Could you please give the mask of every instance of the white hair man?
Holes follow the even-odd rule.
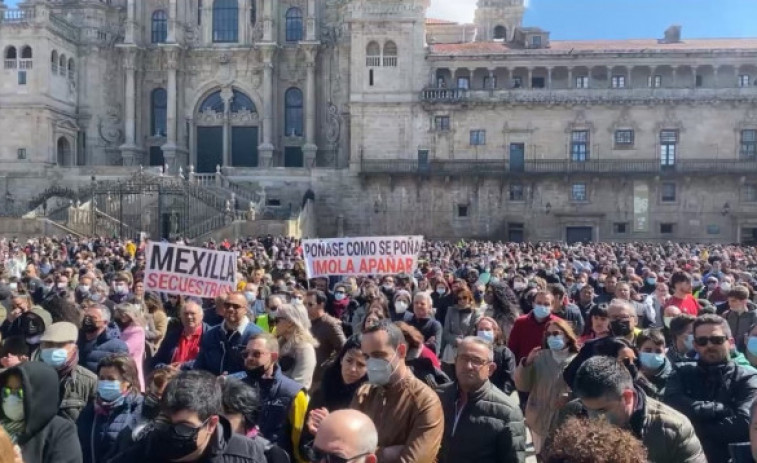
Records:
[[[368,416],[358,410],[346,409],[333,412],[323,419],[319,427],[313,444],[308,447],[308,460],[314,462],[334,461],[331,458],[341,461],[348,461],[352,463],[377,463],[376,453],[378,445],[378,435],[375,425]]]

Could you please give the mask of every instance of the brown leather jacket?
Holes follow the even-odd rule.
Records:
[[[435,392],[407,370],[404,378],[396,383],[384,387],[364,385],[358,390],[351,404],[351,408],[361,411],[372,419],[378,431],[379,442],[379,462],[382,463],[381,449],[392,446],[401,445],[405,446],[400,456],[399,463],[434,463],[441,444],[444,428],[444,416],[440,400]]]

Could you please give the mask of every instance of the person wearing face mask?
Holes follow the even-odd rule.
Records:
[[[411,293],[403,289],[399,289],[394,292],[394,297],[390,306],[390,316],[393,321],[402,321],[406,316],[411,307]]]
[[[693,332],[693,324],[696,318],[687,314],[680,314],[671,319],[670,324],[670,332],[671,342],[669,343],[666,355],[670,361],[674,369],[680,364],[683,363],[696,361],[696,353],[694,349]]]
[[[293,461],[300,461],[298,447],[308,407],[308,397],[305,387],[284,375],[278,363],[279,357],[279,344],[275,336],[269,333],[260,333],[251,337],[246,346],[245,363],[246,376],[243,381],[257,390],[260,395],[259,428],[261,436],[276,444],[293,457]]]
[[[58,372],[60,398],[59,415],[72,421],[76,422],[82,410],[95,399],[97,388],[97,376],[82,366],[78,365],[79,355],[76,343],[78,336],[78,329],[74,324],[67,322],[58,322],[51,325],[46,329],[41,339],[40,360],[52,367]]]
[[[108,328],[111,318],[111,311],[103,305],[93,304],[86,308],[77,344],[79,351],[79,364],[93,372],[97,371],[98,362],[110,354],[128,354],[128,347],[123,341],[119,339],[117,333]]]
[[[492,345],[477,337],[466,337],[460,344],[455,363],[457,382],[440,387],[439,394],[444,414],[444,432],[439,457],[439,463],[473,462],[482,463],[509,462],[525,462],[526,431],[523,416],[515,401],[492,384],[489,379],[497,365],[493,362]]]
[[[417,292],[413,298],[413,303],[412,312],[406,312],[405,321],[416,329],[422,334],[424,341],[424,345],[429,349],[438,357],[441,353],[441,347],[443,327],[434,317],[433,301],[430,295],[426,292]]]
[[[345,336],[349,336],[353,333],[352,326],[354,316],[359,307],[358,303],[354,298],[355,290],[352,290],[352,285],[348,281],[338,284],[334,287],[333,300],[328,301],[327,306],[327,312],[335,318],[341,321],[343,331]]]
[[[454,296],[451,292],[448,283],[438,276],[433,283],[434,291],[430,294],[433,302],[433,306],[436,310],[435,316],[436,320],[443,324],[449,307],[453,306],[456,302]]]
[[[515,384],[519,391],[529,394],[525,410],[526,423],[531,431],[535,452],[540,453],[546,438],[555,427],[559,411],[567,403],[570,389],[563,379],[561,373],[564,367],[568,365],[578,352],[577,338],[572,329],[571,325],[562,319],[555,319],[546,324],[542,345],[533,349],[526,358],[522,359],[515,371]]]
[[[490,379],[493,384],[508,395],[515,391],[514,376],[516,365],[515,357],[512,352],[505,344],[505,338],[501,330],[499,325],[493,318],[484,316],[476,323],[476,336],[492,345],[494,357],[493,360],[496,366],[495,370]]]
[[[481,313],[474,307],[474,300],[472,292],[466,288],[462,288],[455,293],[457,298],[457,304],[448,310],[443,327],[442,342],[442,371],[453,379],[455,371],[454,362],[457,347],[460,341],[466,336],[472,333],[477,322],[481,317]]]
[[[30,350],[30,358],[35,361],[39,355],[39,346],[41,337],[47,327],[52,325],[52,318],[48,312],[40,307],[34,307],[32,310],[21,315],[19,319],[22,334],[26,340]]]
[[[116,304],[118,304],[129,301],[132,296],[130,292],[130,289],[132,285],[130,273],[121,271],[123,272],[117,272],[113,282],[113,293],[108,298]]]
[[[324,371],[342,349],[346,341],[341,322],[337,319],[326,313],[325,308],[328,299],[322,291],[312,290],[306,294],[305,304],[310,322],[310,332],[317,342],[315,349],[316,365],[313,374],[311,390],[318,389]]]
[[[125,450],[110,461],[110,463],[159,463],[175,461],[194,463],[266,463],[267,442],[263,439],[255,437],[246,437],[235,432],[230,423],[223,415],[223,391],[221,383],[216,377],[209,373],[201,371],[188,371],[181,373],[166,385],[161,405],[161,412],[165,417],[165,422],[159,424],[153,432],[133,446]]]
[[[2,385],[2,407],[0,407],[0,423],[14,443],[20,447],[23,462],[56,463],[82,463],[82,451],[76,437],[76,426],[71,421],[56,415],[58,411],[58,401],[57,376],[53,368],[40,362],[27,362],[0,372],[0,385]]]
[[[672,365],[665,352],[665,339],[662,333],[659,329],[654,328],[643,330],[641,334],[637,337],[636,343],[639,353],[640,372],[654,387],[654,398],[661,399],[664,394],[665,387],[668,379],[673,369]]]
[[[749,290],[744,286],[737,286],[729,291],[726,312],[722,315],[727,321],[736,342],[736,349],[741,352],[745,352],[746,348],[746,335],[751,326],[757,323],[757,306],[749,300]]]
[[[687,417],[665,404],[647,396],[642,389],[635,384],[626,366],[615,358],[601,355],[587,360],[578,371],[572,389],[578,399],[566,405],[560,417],[562,419],[575,415],[586,416],[593,420],[604,419],[603,424],[609,424],[632,432],[636,438],[641,440],[648,452],[648,461],[658,463],[666,462],[704,463],[708,461],[704,454],[702,445],[691,423]]]

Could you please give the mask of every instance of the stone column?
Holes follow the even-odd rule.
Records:
[[[306,58],[306,69],[307,73],[305,99],[305,135],[306,139],[303,148],[304,159],[306,168],[312,168],[315,163],[315,159],[317,151],[316,138],[316,126],[315,122],[316,112],[316,96],[315,63],[315,59],[317,52],[317,47],[308,45],[304,47]]]
[[[491,90],[495,89],[496,87],[494,80],[495,78],[495,69],[491,68],[489,69],[488,70],[489,74],[488,75],[489,82],[488,89]]]
[[[264,68],[263,77],[263,137],[262,144],[258,147],[259,157],[259,167],[271,167],[274,149],[273,140],[273,106],[274,102],[273,87],[273,56],[275,52],[276,44],[261,44],[262,59]]]
[[[230,155],[231,141],[230,139],[231,135],[231,103],[233,96],[233,91],[229,86],[221,91],[221,97],[224,102],[223,127],[223,144],[222,163],[222,167],[226,167],[231,166],[231,159]]]
[[[720,88],[719,75],[719,67],[715,65],[713,67],[713,75],[714,79],[712,88]]]
[[[527,81],[525,84],[524,88],[532,89],[532,82],[533,68],[530,68],[530,66],[527,70]]]
[[[306,22],[306,29],[305,40],[309,42],[317,41],[316,34],[316,13],[315,0],[308,0],[308,8]]]
[[[678,67],[676,66],[672,66],[672,87],[677,89],[678,85]]]
[[[168,20],[167,43],[177,43],[177,35],[178,13],[177,0],[170,0],[168,15]]]
[[[136,144],[136,74],[137,52],[136,48],[130,47],[125,50],[125,61],[124,65],[125,71],[125,141],[120,147],[123,163],[128,166],[134,165],[140,151]]]
[[[552,87],[552,73],[553,69],[552,67],[548,67],[547,70],[548,75],[547,76],[547,80],[546,87],[547,89],[551,89]]]
[[[632,71],[630,67],[626,67],[626,79],[625,86],[628,88],[632,88]]]
[[[136,2],[139,0],[128,0],[127,7],[127,16],[124,43],[128,44],[135,43],[136,30],[137,26],[136,21]]]
[[[570,89],[575,87],[575,84],[573,74],[573,68],[568,67],[568,81],[567,88]]]
[[[612,88],[612,69],[613,68],[609,67],[607,69],[607,74],[608,88]]]
[[[167,138],[166,143],[161,147],[164,157],[164,161],[169,167],[169,173],[175,172],[177,168],[177,152],[179,149],[177,145],[178,132],[177,107],[178,98],[177,97],[178,91],[177,78],[179,54],[179,50],[173,47],[166,50],[167,88]]]

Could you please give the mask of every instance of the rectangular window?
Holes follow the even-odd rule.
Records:
[[[457,80],[457,88],[462,89],[466,89],[466,90],[470,88],[470,78],[468,77],[459,77]]]
[[[532,47],[537,48],[541,47],[542,43],[542,37],[538,35],[534,36],[532,36]]]
[[[699,88],[703,86],[703,76],[701,75],[696,75],[695,87]]]
[[[740,155],[743,157],[753,158],[757,157],[757,130],[753,129],[749,129],[747,130],[742,130],[741,132]]]
[[[662,183],[662,187],[661,200],[663,202],[676,202],[676,184],[671,182],[665,182],[667,183]]]
[[[625,76],[619,75],[621,76],[612,76],[611,84],[613,88],[617,89],[618,88],[625,88]]]
[[[750,84],[750,76],[748,75],[739,75],[738,82],[739,87],[748,87]]]
[[[583,162],[589,159],[589,131],[573,131],[571,135],[571,160],[575,162]]]
[[[757,184],[745,184],[742,189],[742,202],[757,202]]]
[[[26,85],[27,83],[27,72],[25,71],[19,71],[18,74],[18,84],[21,85]]]
[[[485,76],[483,80],[483,88],[486,89],[496,89],[497,87],[497,77],[492,75],[491,79],[489,76]]]
[[[571,200],[574,201],[581,201],[579,202],[587,201],[587,188],[585,183],[578,183],[572,185],[571,194]]]
[[[634,130],[616,130],[614,140],[616,146],[623,147],[629,147],[634,145]]]
[[[660,75],[656,75],[654,76],[649,76],[648,79],[648,86],[651,88],[660,88],[662,83],[662,76]]]
[[[198,0],[197,5],[197,24],[198,26],[202,25],[202,16],[203,4],[203,0]]]
[[[369,71],[369,86],[374,86],[374,71],[375,70],[371,69]]]
[[[622,235],[627,233],[628,228],[628,224],[626,223],[614,223],[613,226],[613,230],[614,234],[618,235]]]
[[[470,146],[480,146],[486,144],[486,130],[470,130]]]
[[[576,88],[581,89],[585,89],[589,88],[589,77],[587,76],[578,76],[575,78],[576,84]]]
[[[26,159],[27,155],[26,154],[26,149],[24,148],[19,148],[17,151],[17,159],[22,160]]]
[[[445,132],[450,130],[450,116],[436,116],[434,120],[434,127],[436,131]]]
[[[510,184],[509,189],[509,197],[510,201],[524,201],[525,193],[523,184]]]
[[[545,78],[543,77],[532,77],[531,86],[531,88],[545,88],[546,86]]]
[[[663,234],[673,234],[674,230],[674,224],[672,223],[661,223],[660,226],[660,233]]]
[[[457,208],[457,217],[462,217],[460,218],[468,217],[468,206],[466,205],[458,205]]]
[[[512,88],[521,88],[522,86],[522,78],[519,76],[517,76],[512,78]]]
[[[660,132],[660,157],[661,165],[665,167],[670,167],[675,165],[677,152],[678,136],[678,130],[664,130]]]

